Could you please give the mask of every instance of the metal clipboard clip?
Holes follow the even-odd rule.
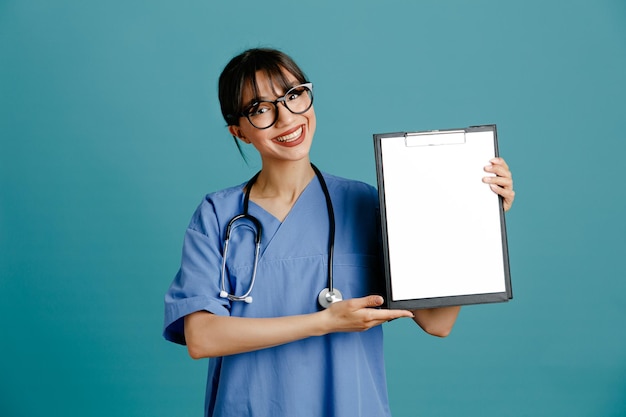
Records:
[[[432,131],[422,132],[405,133],[405,147],[428,146],[451,145],[466,144],[465,130],[445,130],[441,131],[436,130]]]

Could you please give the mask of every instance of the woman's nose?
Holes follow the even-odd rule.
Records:
[[[276,110],[277,108],[278,115],[276,123],[277,125],[286,124],[284,125],[290,124],[293,119],[294,115],[286,106],[284,102],[283,102],[276,104]]]

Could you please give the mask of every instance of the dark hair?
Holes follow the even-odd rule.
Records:
[[[264,48],[253,48],[245,51],[232,59],[226,66],[219,77],[218,94],[223,117],[228,125],[238,125],[241,112],[244,110],[243,95],[244,89],[249,86],[257,97],[258,87],[256,81],[256,74],[260,71],[266,75],[272,84],[280,87],[285,91],[293,86],[286,77],[284,71],[288,72],[295,77],[299,83],[307,82],[306,76],[293,59],[283,52],[274,49]]]

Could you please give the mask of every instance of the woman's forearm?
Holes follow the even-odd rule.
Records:
[[[448,336],[452,329],[460,310],[461,306],[454,306],[450,307],[444,307],[427,309],[413,310],[414,317],[413,320],[426,332],[432,335],[440,337],[444,337]]]
[[[185,317],[185,335],[189,353],[194,359],[221,356],[263,349],[305,338],[324,334],[323,321],[317,316],[321,313],[273,318],[243,318],[239,317],[219,316],[200,310]]]
[[[373,295],[336,302],[327,309],[315,313],[273,318],[248,318],[214,315],[205,311],[199,311],[186,316],[184,321],[186,343],[191,357],[198,358],[222,356],[267,348],[314,336],[318,336],[335,332],[361,332],[388,321],[402,317],[413,317],[412,313],[406,310],[377,309],[384,303],[382,297]]]

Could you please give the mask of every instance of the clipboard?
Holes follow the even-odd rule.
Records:
[[[492,192],[489,186],[481,181],[488,174],[483,169],[498,152],[496,125],[486,125],[459,129],[375,134],[374,141],[386,286],[385,308],[413,309],[501,302],[512,300],[512,292],[505,219],[501,197]]]

